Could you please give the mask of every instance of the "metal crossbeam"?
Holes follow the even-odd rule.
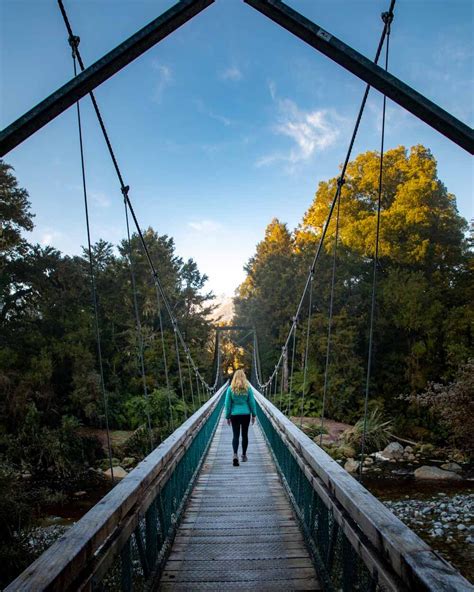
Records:
[[[444,110],[403,82],[378,66],[346,44],[279,0],[243,0],[248,4],[280,25],[378,90],[420,119],[472,154],[474,153],[474,131],[468,126]]]
[[[168,10],[140,30],[52,94],[6,128],[0,132],[0,156],[3,156],[71,106],[76,102],[153,46],[173,32],[197,14],[212,4],[215,0],[181,0]]]

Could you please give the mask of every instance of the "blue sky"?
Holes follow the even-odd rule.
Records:
[[[318,181],[337,175],[365,84],[239,0],[218,0],[210,7],[98,88],[96,93],[141,224],[174,237],[178,255],[195,258],[214,292],[231,294],[244,277],[243,267],[273,216],[295,227],[312,201]],[[397,0],[392,34],[390,71],[465,122],[473,126],[473,3],[469,0]],[[55,0],[0,0],[0,127],[4,127],[72,77],[72,61],[62,20]],[[30,240],[52,245],[67,253],[78,253],[86,240],[82,199],[75,110],[70,109],[7,155],[5,160],[15,167],[20,184],[29,190],[36,227]],[[73,28],[81,38],[81,51],[86,65],[93,62],[173,4],[171,0],[64,0]],[[439,176],[457,197],[460,214],[469,219],[474,217],[472,161],[467,153],[399,107],[389,103],[386,146],[426,144],[438,159]],[[82,102],[93,237],[116,242],[125,235],[121,194],[87,97]],[[388,7],[389,0],[288,0],[290,5],[367,56],[372,58],[382,29],[380,13]],[[354,153],[379,148],[381,95],[372,91]]]

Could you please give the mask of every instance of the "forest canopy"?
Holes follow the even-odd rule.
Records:
[[[104,407],[98,369],[88,254],[85,249],[81,256],[67,256],[52,247],[29,243],[26,236],[33,228],[33,217],[27,191],[19,186],[10,166],[0,160],[0,214],[3,220],[0,250],[1,279],[0,286],[0,389],[0,454],[9,461],[37,472],[52,466],[60,472],[71,471],[77,457],[74,439],[69,437],[79,426],[104,428]],[[110,426],[114,429],[134,429],[145,422],[146,408],[138,355],[138,343],[129,259],[130,249],[126,239],[116,246],[99,239],[91,248],[99,308],[99,320],[105,387],[108,400]],[[201,274],[192,258],[186,262],[176,254],[173,239],[148,228],[144,233],[146,243],[159,272],[161,282],[195,361],[209,381],[213,359],[211,325],[207,316],[212,309],[212,294],[204,290],[208,276]],[[153,425],[159,438],[170,431],[170,420],[166,394],[167,382],[160,329],[160,313],[165,309],[157,296],[154,283],[137,235],[132,234],[131,248],[144,348],[144,358]],[[161,314],[172,401],[175,407],[175,423],[184,416],[177,370],[178,363],[172,326],[168,314]],[[190,410],[193,402],[190,384],[185,381],[185,397]],[[181,368],[187,381],[189,372],[185,355],[181,352]],[[47,458],[46,449],[59,451],[57,460]]]

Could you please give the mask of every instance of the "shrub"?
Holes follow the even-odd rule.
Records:
[[[379,409],[375,409],[367,416],[365,440],[365,452],[368,453],[380,450],[386,446],[390,438],[389,434],[392,422],[384,420]],[[357,421],[355,425],[344,432],[342,436],[345,443],[353,448],[357,451],[361,449],[364,430],[364,417]]]
[[[471,456],[474,452],[474,432],[472,425],[474,418],[474,359],[470,359],[464,366],[460,367],[454,381],[448,384],[430,383],[423,393],[404,397],[405,399],[429,410],[439,421],[447,431],[448,438],[452,445],[466,452]]]

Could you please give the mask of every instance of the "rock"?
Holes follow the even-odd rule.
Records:
[[[87,492],[82,490],[81,491],[77,491],[72,494],[76,497],[82,497],[88,494],[87,493]]]
[[[114,480],[115,479],[122,479],[127,476],[128,473],[125,470],[125,469],[120,466],[114,466],[113,471]],[[104,475],[110,479],[111,479],[111,472],[110,468],[103,472]]]
[[[125,467],[123,468],[128,468],[136,463],[136,458],[134,457],[126,457],[122,459],[121,466]]]
[[[404,449],[400,443],[396,442],[392,442],[385,447],[385,448],[381,453],[385,458],[390,459],[400,459],[403,457]]]
[[[462,467],[458,464],[454,462],[448,462],[441,465],[441,469],[449,471],[457,472],[461,472],[462,471]]]
[[[355,473],[359,469],[360,463],[360,462],[352,458],[349,458],[346,462],[344,466],[344,468],[347,472],[351,473]]]
[[[424,444],[420,446],[419,451],[421,454],[425,454],[426,455],[430,454],[435,450],[435,446],[431,444]]]
[[[457,530],[462,531],[466,530],[466,526],[462,523],[457,525]]]
[[[408,453],[407,460],[410,461],[411,461],[411,462],[416,460],[416,456],[414,454],[410,453],[409,455]]]
[[[450,471],[446,471],[437,467],[424,465],[418,468],[414,471],[414,475],[416,479],[443,480],[460,480],[461,478],[458,474]]]
[[[374,462],[373,458],[369,457],[366,457],[364,461],[364,465],[369,466],[373,464]]]
[[[376,452],[374,455],[376,460],[378,461],[382,461],[387,462],[389,459],[385,457],[382,453],[383,452]]]
[[[27,471],[21,474],[22,479],[30,479],[31,477],[31,473]]]
[[[413,453],[413,449],[414,450],[411,446],[406,446],[405,448],[405,452],[409,454]]]

